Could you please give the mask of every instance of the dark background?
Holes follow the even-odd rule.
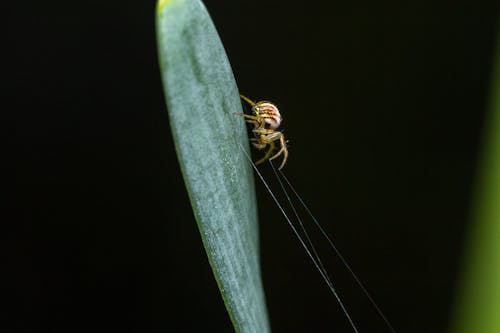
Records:
[[[285,118],[283,126],[290,141],[290,158],[285,171],[340,248],[398,332],[442,332],[447,330],[467,228],[471,195],[490,77],[498,9],[496,1],[423,1],[301,2],[258,0],[205,1],[229,55],[240,90],[254,99],[271,99],[277,103]],[[8,210],[3,225],[2,258],[3,291],[2,332],[232,332],[232,327],[208,265],[180,173],[169,128],[157,62],[154,1],[122,1],[36,2],[24,1],[3,10],[6,27],[4,83],[3,131],[9,148],[3,153],[7,179]],[[258,184],[263,276],[272,326],[274,332],[351,332],[346,319],[262,186]],[[362,332],[387,332],[380,319],[323,243],[317,243],[346,304]],[[262,172],[272,177],[265,165]]]

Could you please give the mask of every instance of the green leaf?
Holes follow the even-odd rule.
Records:
[[[260,272],[257,213],[253,174],[248,160],[249,152],[247,133],[244,120],[236,114],[243,112],[238,90],[224,49],[207,11],[199,0],[159,0],[157,10],[157,33],[161,72],[172,131],[180,164],[194,213],[210,263],[234,327],[239,332],[269,332],[269,326]]]
[[[460,333],[500,333],[500,92],[500,30],[498,30],[496,61],[492,75],[492,85],[490,95],[490,110],[485,120],[485,126],[481,158],[476,177],[476,189],[474,210],[470,234],[469,246],[466,253],[465,262],[466,267],[461,285],[461,290],[457,304],[455,315],[453,332]]]

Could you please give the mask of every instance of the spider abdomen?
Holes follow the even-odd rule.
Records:
[[[260,101],[255,106],[255,111],[258,115],[258,116],[263,118],[266,125],[268,125],[272,129],[276,129],[281,125],[282,118],[278,109],[273,103],[265,101]]]

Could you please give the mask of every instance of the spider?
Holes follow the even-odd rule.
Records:
[[[272,102],[266,101],[260,101],[256,103],[243,95],[240,95],[241,99],[248,103],[252,108],[253,115],[242,114],[238,114],[246,119],[247,122],[254,125],[252,132],[255,134],[251,141],[254,147],[260,150],[269,145],[269,148],[263,158],[262,158],[255,163],[257,165],[267,160],[267,159],[272,160],[283,154],[283,159],[279,169],[280,171],[284,166],[288,157],[288,152],[284,135],[282,132],[275,130],[281,125],[282,118],[277,107]],[[274,150],[276,140],[280,140],[280,149],[277,153],[270,157]]]

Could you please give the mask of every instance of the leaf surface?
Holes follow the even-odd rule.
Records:
[[[249,153],[247,133],[243,119],[235,114],[243,112],[238,90],[224,49],[214,26],[203,4],[198,0],[159,0],[157,10],[157,31],[160,65],[170,122],[179,161],[194,213],[210,263],[236,332],[269,332],[269,326],[260,272],[257,213],[253,174],[248,159]]]

